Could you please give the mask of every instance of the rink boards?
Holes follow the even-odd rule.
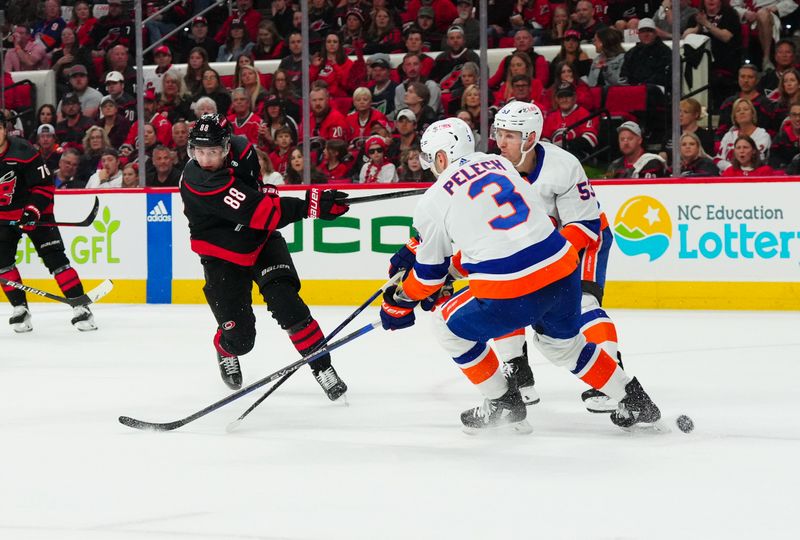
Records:
[[[725,309],[773,309],[792,310],[800,308],[800,184],[797,178],[782,177],[741,181],[700,180],[594,181],[593,185],[614,236],[604,304],[609,307]],[[56,194],[56,217],[61,220],[81,219],[88,211],[96,194],[100,197],[101,209],[95,224],[86,228],[61,229],[69,257],[88,286],[107,278],[114,279],[115,289],[104,302],[202,303],[202,270],[197,256],[189,250],[188,229],[179,194],[174,190],[99,190]],[[304,220],[282,230],[303,281],[303,295],[309,304],[359,304],[384,281],[389,258],[409,236],[417,196],[355,205],[347,215],[332,222]],[[27,283],[55,292],[55,286],[27,238],[18,247],[17,262]],[[358,196],[393,191],[346,186]],[[404,185],[392,189],[410,189],[419,185]],[[498,208],[498,214],[508,214],[508,208]],[[292,196],[293,187],[284,191]]]

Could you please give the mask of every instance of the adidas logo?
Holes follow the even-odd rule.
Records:
[[[171,216],[167,210],[163,200],[157,203],[150,211],[147,217],[147,222],[172,222]]]

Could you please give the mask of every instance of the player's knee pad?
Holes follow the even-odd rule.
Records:
[[[279,278],[259,285],[261,293],[272,316],[284,330],[288,330],[310,317],[310,310],[298,293],[299,288],[293,279],[285,278]]]
[[[217,344],[226,352],[238,356],[246,354],[252,350],[255,344],[256,332],[254,325],[244,324],[237,324],[236,321],[227,321],[222,324],[215,340],[215,344]]]
[[[586,343],[585,337],[580,333],[573,337],[565,339],[555,338],[538,333],[534,333],[534,343],[538,350],[550,361],[557,366],[572,369],[575,367],[578,358]]]
[[[523,348],[526,341],[525,330],[521,329],[504,336],[493,339],[493,348],[499,360],[505,362],[523,355]]]
[[[43,262],[50,272],[50,273],[54,275],[66,269],[70,268],[70,263],[63,249],[63,244],[62,246],[59,240],[59,247],[51,250],[48,246],[44,246],[40,249],[39,254]]]
[[[475,342],[467,340],[456,335],[447,325],[441,309],[433,313],[433,327],[434,333],[438,341],[451,357],[455,358],[462,355],[475,345]]]

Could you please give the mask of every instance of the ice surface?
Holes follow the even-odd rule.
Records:
[[[581,383],[536,356],[534,369],[542,403],[529,409],[533,435],[475,439],[460,432],[459,412],[480,402],[479,396],[434,341],[425,314],[415,328],[390,335],[379,329],[342,348],[334,362],[349,386],[349,407],[327,401],[305,367],[230,435],[224,430],[256,397],[247,397],[173,433],[144,433],[117,424],[120,413],[156,422],[178,419],[227,395],[211,351],[212,319],[206,306],[95,306],[100,331],[82,335],[69,325],[70,311],[56,304],[33,304],[34,333],[17,336],[4,324],[0,331],[0,539],[258,539],[517,539],[794,538],[800,444],[797,398],[800,376],[800,313],[614,311],[629,372],[637,375],[669,419],[686,412],[695,420],[695,432],[631,436],[612,426],[607,416],[587,414],[580,401]],[[247,383],[297,359],[286,337],[261,306],[256,349],[242,360]],[[315,308],[323,328],[332,329],[352,308]],[[359,321],[377,317],[374,308]]]

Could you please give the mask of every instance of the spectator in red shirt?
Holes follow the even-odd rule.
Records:
[[[262,122],[260,118],[252,112],[250,97],[245,89],[241,88],[237,88],[232,91],[232,114],[227,117],[233,129],[234,135],[241,135],[248,139],[252,144],[257,145],[259,141],[259,128]]]
[[[574,65],[565,61],[557,63],[554,70],[554,81],[550,88],[544,91],[541,96],[541,103],[546,106],[548,111],[552,111],[556,109],[558,105],[556,99],[556,90],[563,84],[568,84],[573,86],[576,92],[578,105],[586,109],[592,108],[593,102],[590,89],[587,83],[580,79],[574,68]]]
[[[287,53],[284,42],[275,25],[271,20],[262,20],[259,25],[257,38],[254,46],[252,50],[252,54],[255,60],[275,60],[282,59]]]
[[[513,86],[515,77],[524,76],[528,86],[527,91],[529,92],[524,101],[529,101],[537,103],[541,102],[544,88],[540,80],[533,77],[533,65],[528,54],[520,51],[515,51],[509,58],[507,65],[506,79],[494,94],[494,104],[499,107],[513,99],[520,100],[520,93],[515,91]],[[547,106],[541,108],[545,113],[551,109]],[[521,83],[521,79],[516,82]]]
[[[286,174],[288,164],[293,144],[292,133],[288,127],[282,127],[277,130],[273,136],[275,143],[275,150],[270,153],[269,157],[273,165],[274,170],[282,175]]]
[[[770,167],[762,163],[760,152],[754,140],[750,137],[746,135],[740,135],[736,140],[734,145],[733,160],[731,166],[725,169],[720,176],[727,177],[754,176],[771,176],[775,175],[775,171]]]
[[[347,121],[351,138],[351,146],[356,153],[359,153],[363,146],[363,142],[370,136],[372,126],[375,122],[386,124],[388,123],[386,116],[381,112],[372,106],[372,94],[368,88],[364,87],[358,87],[353,94],[353,101],[354,111],[347,115]]]
[[[75,4],[73,8],[71,20],[66,25],[75,31],[79,45],[82,46],[87,46],[91,44],[91,30],[98,20],[92,14],[90,3],[86,0],[78,0]]]
[[[366,44],[364,48],[364,53],[371,54],[380,52],[385,53],[389,53],[400,52],[402,45],[402,36],[399,30],[395,27],[389,10],[383,7],[379,7],[372,10],[372,19],[369,30],[366,35]]]
[[[221,45],[225,43],[228,37],[231,24],[235,18],[242,21],[250,41],[255,42],[257,38],[259,24],[262,19],[262,14],[253,8],[253,0],[236,0],[237,10],[227,18],[215,36],[215,41]]]
[[[350,71],[353,66],[353,61],[346,56],[338,35],[334,34],[328,34],[325,39],[322,53],[314,56],[311,61],[310,76],[310,81],[324,81],[331,96],[336,97],[347,97],[350,84]]]
[[[578,104],[575,86],[563,82],[555,92],[555,99],[558,109],[546,117],[542,130],[542,138],[564,148],[581,160],[589,156],[594,150],[598,142],[598,118],[586,119],[591,115],[588,110]],[[587,120],[579,124],[583,119]]]
[[[312,145],[312,162],[316,162],[316,154],[321,152],[326,141],[332,139],[341,139],[349,144],[350,138],[349,127],[345,115],[330,106],[330,97],[325,82],[319,81],[313,84],[309,94],[310,108],[310,124],[307,129],[301,123],[299,140],[303,140],[304,135],[310,137]]]
[[[353,168],[355,160],[348,152],[348,145],[343,141],[335,139],[327,142],[325,148],[324,157],[319,167],[320,172],[327,176],[327,183],[351,183]]]
[[[420,66],[419,73],[423,79],[427,79],[434,65],[434,59],[430,56],[425,54],[426,50],[423,46],[423,41],[422,32],[417,28],[412,27],[406,34],[405,43],[405,48],[407,53],[412,53],[417,54],[420,62]],[[397,69],[398,75],[401,80],[407,77],[401,64]]]

